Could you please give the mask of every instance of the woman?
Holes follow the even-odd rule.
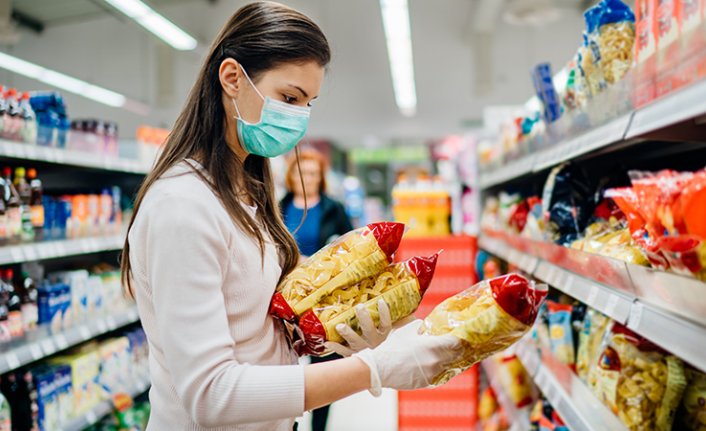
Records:
[[[285,224],[296,240],[300,253],[305,257],[310,256],[337,237],[351,230],[352,226],[343,206],[331,198],[327,194],[326,176],[327,164],[323,156],[315,150],[304,150],[296,157],[290,158],[286,172],[285,183],[288,192],[280,202]],[[307,211],[304,219],[304,209],[306,205]]]
[[[416,323],[399,329],[374,349],[364,349],[345,359],[300,367],[285,338],[281,325],[267,314],[270,299],[279,280],[295,266],[299,258],[296,244],[283,223],[276,203],[268,158],[289,152],[306,132],[311,101],[317,97],[330,56],[329,46],[319,27],[302,14],[277,3],[259,2],[244,6],[232,16],[211,47],[196,82],[158,160],[139,191],[121,262],[123,281],[135,298],[150,347],[151,400],[152,412],[147,430],[292,430],[295,416],[365,389],[378,393],[382,386],[401,389],[422,387],[454,357],[458,345],[452,337],[418,336]],[[376,341],[377,330],[368,332],[362,338]]]
[[[343,206],[326,195],[326,179],[327,163],[323,156],[315,150],[304,150],[296,157],[289,158],[285,181],[288,192],[280,203],[285,224],[294,237],[301,255],[307,257],[312,255],[336,237],[352,230],[352,226]],[[325,431],[330,405],[315,409],[312,413],[312,431]],[[340,355],[333,354],[323,357],[311,356],[312,363],[317,363],[340,359]]]

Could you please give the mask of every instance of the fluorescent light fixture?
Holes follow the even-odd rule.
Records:
[[[197,40],[180,28],[140,0],[104,0],[108,3],[135,21],[147,30],[174,48],[183,51],[195,49],[198,43]]]
[[[384,31],[386,39],[389,61],[394,93],[397,105],[403,115],[408,116],[415,115],[417,102],[415,85],[410,24],[408,2],[407,0],[380,0]]]
[[[7,54],[0,52],[0,68],[34,79],[59,88],[113,107],[124,107],[127,101],[125,96],[116,92],[97,86],[73,77],[43,67]]]

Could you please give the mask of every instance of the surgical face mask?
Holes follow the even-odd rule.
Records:
[[[242,118],[236,102],[232,99],[237,115],[237,131],[239,140],[244,149],[250,154],[271,158],[284,154],[293,149],[304,136],[307,130],[310,113],[310,108],[291,105],[262,95],[241,66],[244,74],[249,83],[264,102],[260,115],[259,123],[250,123]]]

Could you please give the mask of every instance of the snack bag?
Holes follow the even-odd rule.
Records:
[[[322,298],[338,288],[351,285],[378,274],[392,261],[392,255],[397,249],[404,231],[404,225],[400,223],[381,222],[373,223],[345,234],[310,257],[293,270],[279,285],[270,305],[270,314],[291,322],[318,303]]]
[[[693,369],[687,369],[686,374],[689,382],[683,396],[682,405],[678,416],[679,420],[679,429],[685,429],[691,431],[706,431],[706,374]]]
[[[607,344],[599,359],[598,380],[595,390],[597,394],[618,416],[631,431],[670,431],[686,385],[683,363],[677,357],[668,354],[623,326],[616,323],[611,331]]]
[[[324,342],[329,341],[340,343],[345,341],[336,330],[336,325],[345,324],[357,331],[359,327],[355,307],[361,305],[367,309],[376,325],[380,322],[377,305],[381,298],[389,306],[392,323],[398,321],[412,314],[420,304],[422,297],[432,281],[439,253],[427,258],[414,257],[406,261],[391,265],[378,275],[373,276],[353,285],[340,287],[320,299],[320,301],[302,315],[298,324],[305,347],[301,353],[306,353],[318,355],[325,354]]]
[[[480,282],[460,293],[447,299],[437,306],[425,319],[419,331],[433,335],[452,334],[461,340],[464,352],[457,362],[450,365],[448,370],[432,380],[434,385],[441,384],[483,359],[510,346],[521,338],[532,327],[540,307],[547,293],[547,285],[536,285],[519,274],[508,274],[503,276]]]
[[[575,368],[575,357],[572,326],[571,327],[571,320],[573,308],[570,304],[561,304],[551,301],[547,301],[549,327],[550,343],[551,351],[558,360],[571,368]]]

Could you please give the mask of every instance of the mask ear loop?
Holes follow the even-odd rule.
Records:
[[[293,235],[297,233],[303,225],[306,219],[308,210],[308,206],[307,195],[300,164],[300,151],[298,145],[295,149],[295,155],[297,164],[297,168],[300,182],[304,196],[304,209],[302,217],[299,224],[296,229],[292,233]]]

